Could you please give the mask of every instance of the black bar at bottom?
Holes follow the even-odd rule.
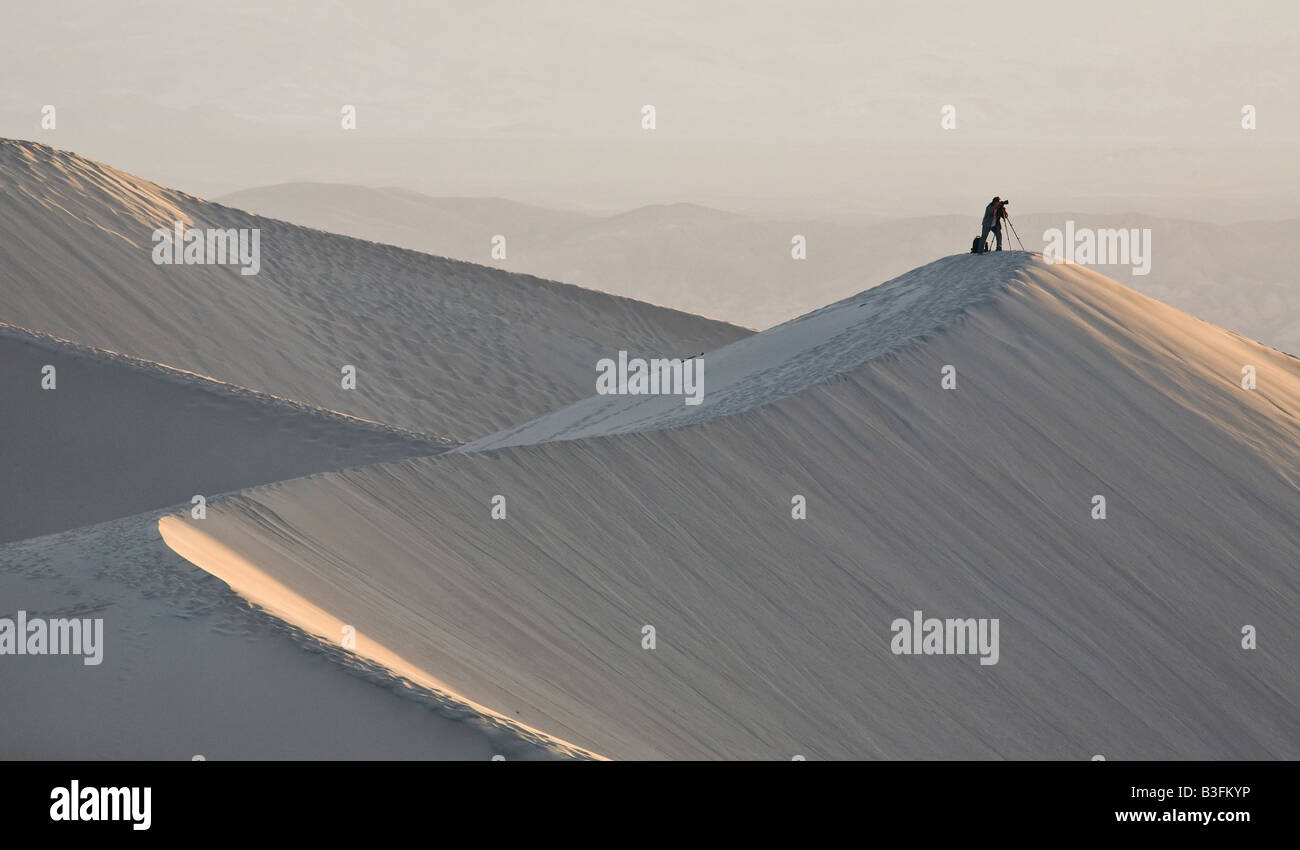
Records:
[[[642,838],[662,829],[668,836],[690,827],[691,835],[786,828],[824,834],[846,829],[885,836],[889,827],[919,828],[924,834],[956,833],[1040,836],[1090,833],[1186,836],[1195,831],[1223,840],[1246,830],[1285,828],[1297,777],[1296,763],[1262,762],[887,762],[637,763],[413,762],[203,762],[0,762],[0,823],[9,837],[17,830],[95,838],[274,836],[341,838],[354,829],[371,836],[428,830],[428,840],[443,841],[452,829],[485,830],[497,838],[515,831],[536,838],[599,827]]]

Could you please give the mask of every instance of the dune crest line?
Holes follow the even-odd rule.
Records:
[[[211,536],[173,516],[162,516],[158,522],[159,534],[171,549],[191,563],[225,582],[242,597],[273,615],[329,643],[336,643],[346,624]],[[459,694],[436,676],[422,669],[382,644],[355,630],[355,653],[387,668],[397,675],[453,698],[480,713],[553,742],[556,746],[586,757],[605,760],[603,756],[521,723]]]

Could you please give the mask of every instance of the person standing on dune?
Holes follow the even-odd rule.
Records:
[[[1009,202],[1002,200],[998,196],[994,196],[992,200],[986,207],[982,224],[982,231],[980,239],[981,253],[987,251],[987,237],[990,232],[994,233],[996,244],[996,251],[1002,251],[1002,238],[1001,223],[1007,216],[1005,205]]]

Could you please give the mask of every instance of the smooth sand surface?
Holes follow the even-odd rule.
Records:
[[[490,719],[460,703],[394,675],[250,606],[217,579],[191,565],[165,545],[157,533],[158,511],[0,546],[0,617],[24,610],[32,617],[103,618],[103,660],[87,667],[79,656],[5,656],[2,662],[0,759],[110,759],[205,760],[317,759],[554,759],[568,756],[547,741]]]
[[[600,292],[287,224],[189,196],[81,157],[33,142],[0,141],[0,321],[194,372],[229,383],[422,433],[466,440],[551,410],[592,393],[592,365],[612,347],[676,354],[716,347],[750,334],[742,328]],[[256,275],[242,275],[235,265],[154,265],[153,229],[170,228],[177,219],[192,227],[260,229],[261,267]],[[356,389],[341,387],[344,365],[357,367]]]
[[[455,443],[450,435],[477,436],[588,394],[593,361],[613,344],[679,351],[744,338],[744,329],[596,292],[297,227],[213,204],[45,145],[0,139],[0,471],[0,615],[103,616],[107,643],[105,664],[90,668],[69,657],[4,657],[2,754],[19,757],[99,758],[286,757],[546,758],[584,755],[444,694],[387,670],[250,607],[166,547],[157,530],[158,511],[254,485],[394,459],[437,454]],[[261,271],[246,277],[233,265],[156,265],[152,232],[180,220],[187,226],[260,229]],[[356,389],[342,387],[341,365],[357,366]]]
[[[249,391],[176,370],[0,325],[0,436],[0,473],[6,485],[0,491],[0,542],[33,537],[189,501],[197,494],[209,499],[223,492],[323,471],[445,451],[451,443]]]
[[[1295,556],[1300,540],[1300,371],[1295,360],[1180,313],[1087,270],[1021,256],[948,258],[813,316],[707,355],[715,382],[699,409],[629,398],[586,401],[482,443],[509,447],[369,467],[258,488],[220,502],[197,528],[296,593],[369,635],[468,699],[610,758],[1109,758],[1294,758],[1300,755],[1300,677],[1290,651],[1300,637],[1293,615],[1300,598]],[[1000,662],[983,667],[975,656],[902,656],[891,653],[891,623],[919,609],[928,617],[1000,618]],[[943,366],[956,366],[957,390],[939,386]],[[490,501],[505,495],[508,517],[492,520]],[[1257,369],[1258,389],[1240,387],[1245,365]],[[795,495],[807,498],[807,519],[790,517]],[[1257,629],[1258,649],[1242,649],[1242,628]],[[657,648],[641,648],[645,625],[656,627]],[[1107,498],[1106,519],[1092,518],[1095,494]]]

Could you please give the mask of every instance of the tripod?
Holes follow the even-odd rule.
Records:
[[[1022,251],[1025,251],[1023,244],[1020,239],[1012,223],[1009,215],[1007,215],[1005,220],[1010,228],[1018,243]]]

